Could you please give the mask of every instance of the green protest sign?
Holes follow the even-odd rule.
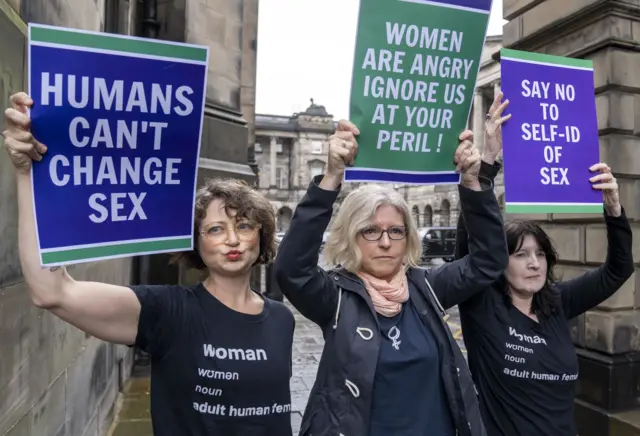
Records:
[[[351,90],[350,119],[360,129],[358,154],[354,166],[346,171],[345,180],[353,182],[367,181],[421,184],[448,183],[459,183],[459,175],[455,171],[453,156],[458,144],[458,136],[465,128],[468,118],[491,8],[491,0],[360,0],[360,5]]]

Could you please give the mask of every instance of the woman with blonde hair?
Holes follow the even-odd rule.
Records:
[[[340,207],[323,253],[337,267],[328,272],[317,266],[319,249],[343,180],[345,165],[351,164],[356,154],[358,129],[348,121],[340,121],[336,133],[331,136],[327,171],[312,181],[305,196],[297,207],[287,233],[280,245],[275,264],[277,281],[288,299],[303,315],[322,327],[325,343],[317,375],[301,425],[300,436],[428,436],[485,436],[474,387],[463,356],[446,324],[446,310],[485,289],[502,274],[508,259],[500,209],[489,181],[479,178],[480,154],[471,141],[473,133],[467,130],[460,135],[460,143],[453,159],[462,176],[458,189],[462,213],[468,226],[470,254],[463,259],[428,270],[417,268],[421,247],[417,230],[406,202],[399,193],[387,186],[366,185],[349,194]],[[500,113],[496,112],[494,120],[501,123]]]

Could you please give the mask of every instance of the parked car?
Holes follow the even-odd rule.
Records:
[[[418,229],[421,237],[423,250],[421,260],[423,262],[427,262],[434,259],[442,259],[446,262],[454,261],[456,238],[456,227],[427,227]]]

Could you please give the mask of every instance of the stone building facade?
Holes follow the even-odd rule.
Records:
[[[199,173],[201,178],[222,175],[254,181],[249,152],[253,145],[258,0],[0,0],[0,110],[4,113],[10,94],[26,88],[26,34],[28,22],[204,44],[211,48],[202,148]],[[130,374],[134,358],[133,349],[108,344],[91,337],[30,303],[19,262],[17,236],[18,227],[15,176],[11,163],[4,156],[0,161],[0,231],[3,236],[0,246],[0,436],[103,436],[109,428],[118,393]],[[192,280],[187,271],[167,266],[167,256],[148,256],[75,265],[68,270],[75,279],[126,285],[134,283],[174,283]]]
[[[277,228],[279,232],[286,232],[294,210],[306,191],[309,183],[313,177],[324,172],[327,161],[329,138],[335,131],[336,122],[323,106],[314,103],[312,98],[311,104],[305,111],[288,116],[268,115],[260,114],[256,115],[256,141],[254,146],[256,163],[258,170],[258,185],[261,191],[266,194],[274,206],[277,216]],[[341,194],[341,198],[354,188],[355,184],[345,184]]]
[[[312,176],[323,173],[328,149],[328,138],[334,132],[337,121],[321,106],[312,101],[311,105],[303,112],[289,116],[258,114],[256,120],[255,160],[259,170],[259,187],[269,197],[277,213],[278,231],[283,232],[288,228],[288,223],[298,202],[302,197]],[[422,186],[395,184],[394,188],[404,195],[419,226],[455,226],[459,211],[457,188],[450,185],[432,185]],[[469,119],[469,128],[474,131],[474,141],[482,148],[485,115],[500,87],[499,62],[492,57],[501,49],[501,36],[488,36],[483,50],[473,104]],[[504,203],[503,175],[501,171],[496,180],[496,196]],[[359,184],[348,183],[341,194],[342,198]]]
[[[457,187],[450,185],[430,185],[426,186],[404,185],[396,185],[396,189],[403,193],[411,209],[415,221],[420,227],[455,226],[458,218],[459,210]],[[474,141],[482,150],[483,144],[485,115],[494,99],[495,93],[500,91],[500,68],[499,63],[493,56],[502,48],[502,36],[488,36],[482,52],[472,107],[469,118],[468,126],[474,133]],[[495,192],[500,202],[504,205],[504,192],[502,171],[500,172],[495,182]]]
[[[577,2],[562,0],[503,0],[503,18],[509,22],[504,26],[503,45],[507,48],[592,60],[594,65],[594,91],[596,100],[601,159],[611,167],[620,187],[620,200],[630,221],[634,236],[633,251],[637,271],[618,292],[600,305],[571,321],[573,338],[578,354],[580,374],[576,390],[575,413],[579,436],[623,436],[640,434],[640,275],[637,268],[640,255],[640,110],[640,14],[637,1],[587,0]],[[560,257],[559,274],[565,279],[575,277],[602,265],[607,255],[606,234],[602,214],[545,214],[524,216],[540,222],[555,241]]]

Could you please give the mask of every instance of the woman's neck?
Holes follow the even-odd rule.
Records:
[[[244,313],[256,313],[256,303],[260,306],[258,313],[262,310],[262,299],[250,289],[250,273],[237,276],[226,276],[210,273],[203,283],[206,289],[223,304],[232,309]]]
[[[536,317],[532,312],[532,306],[533,294],[523,294],[513,290],[514,289],[509,288],[508,290],[511,300],[512,304],[520,311],[524,314],[530,317]]]

